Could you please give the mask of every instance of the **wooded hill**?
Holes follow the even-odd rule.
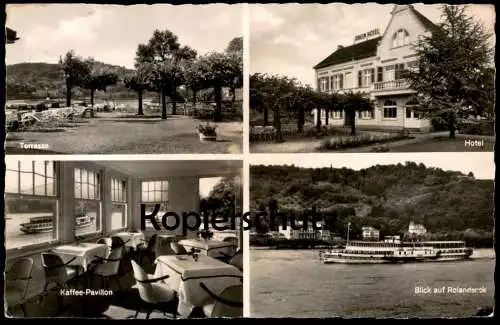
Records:
[[[422,164],[409,162],[404,165],[378,165],[362,170],[327,168],[308,169],[291,166],[251,166],[251,178],[250,191],[252,211],[267,209],[276,205],[280,212],[292,210],[298,213],[315,207],[319,210],[327,211],[324,217],[327,228],[344,236],[350,220],[352,238],[360,238],[362,226],[372,226],[380,230],[380,236],[393,235],[405,235],[410,221],[423,224],[427,229],[429,239],[459,239],[465,236],[493,238],[494,216],[494,180],[477,180],[472,173],[465,175],[459,172],[430,168]],[[269,230],[264,224],[262,229],[256,229],[261,232]]]
[[[51,98],[64,98],[66,90],[64,74],[59,64],[43,63],[20,63],[6,66],[6,95],[7,99],[45,99],[48,93]],[[135,98],[136,94],[134,91],[127,89],[123,83],[119,83],[115,86],[109,86],[106,95],[115,98]],[[133,71],[122,67],[108,64],[100,62],[96,62],[96,68],[102,68],[112,73],[116,73],[121,80],[125,74]],[[76,97],[87,95],[88,91],[77,88],[73,90]],[[104,95],[104,93],[98,95]]]

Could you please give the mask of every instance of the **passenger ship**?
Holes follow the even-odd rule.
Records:
[[[53,230],[53,215],[45,215],[47,216],[34,217],[30,218],[28,223],[20,223],[20,230],[27,234],[33,234],[49,232]],[[94,224],[94,218],[89,216],[86,214],[81,214],[76,216],[75,221],[75,228],[81,228],[89,226]]]
[[[392,263],[418,262],[435,261],[447,261],[467,259],[472,255],[474,249],[466,247],[465,241],[430,241],[408,242],[400,242],[399,236],[387,237],[391,240],[379,241],[349,241],[349,236],[350,224],[349,222],[347,234],[347,245],[343,248],[330,250],[325,252],[320,252],[320,257],[324,263],[365,264]]]
[[[447,261],[467,259],[472,255],[474,249],[466,247],[465,241],[435,241],[413,242],[390,242],[380,241],[376,242],[364,241],[352,241],[347,243],[345,248],[331,250],[322,253],[321,257],[324,263],[366,264],[389,263],[419,262],[434,261]]]

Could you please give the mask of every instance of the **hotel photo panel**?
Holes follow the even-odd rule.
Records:
[[[250,153],[429,152],[465,152],[494,151],[494,86],[495,8],[491,5],[445,6],[441,4],[427,5],[422,4],[402,5],[369,3],[361,4],[249,4],[250,26],[249,46],[250,56]]]

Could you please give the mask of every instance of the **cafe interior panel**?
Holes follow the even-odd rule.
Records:
[[[6,315],[14,317],[84,317],[117,319],[136,318],[172,318],[241,317],[243,308],[243,230],[240,217],[242,212],[242,160],[128,161],[37,161],[11,156],[6,158],[5,191],[5,301]],[[213,226],[212,220],[218,220],[217,227]]]

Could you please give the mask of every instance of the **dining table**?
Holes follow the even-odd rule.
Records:
[[[231,242],[221,241],[209,239],[184,239],[177,242],[182,246],[188,251],[192,249],[196,249],[200,251],[204,255],[215,257],[221,257],[230,256],[234,255],[237,249],[237,245],[235,242]]]
[[[110,251],[109,247],[105,244],[89,243],[79,243],[77,244],[71,244],[59,246],[56,247],[51,251],[59,256],[60,256],[64,263],[71,261],[68,265],[71,266],[77,266],[82,267],[83,271],[86,272],[92,263],[100,258],[107,258]]]
[[[140,232],[120,232],[113,235],[119,237],[124,241],[126,247],[132,248],[137,251],[138,246],[143,245],[144,245],[145,241],[145,237],[144,233]]]
[[[231,286],[241,285],[243,280],[243,276],[242,272],[233,266],[206,255],[193,256],[191,255],[167,255],[159,256],[155,261],[156,267],[154,276],[155,278],[169,275],[167,279],[163,280],[170,288],[176,292],[179,300],[177,313],[185,317],[189,317],[195,307],[203,307],[204,303],[211,297],[209,293],[201,287],[201,282],[212,292],[217,295],[221,294],[223,290]]]

